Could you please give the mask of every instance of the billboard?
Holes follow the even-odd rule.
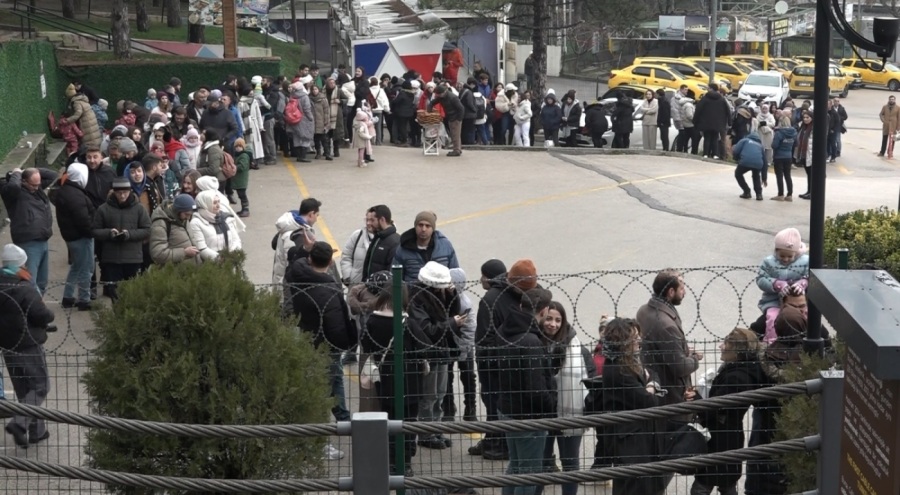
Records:
[[[790,37],[808,35],[813,33],[815,25],[815,10],[809,10],[786,16],[774,18],[768,20],[769,28],[769,40],[773,41]]]
[[[768,41],[768,23],[766,18],[741,15],[724,15],[719,18],[715,32],[717,41],[750,42],[764,42]]]
[[[689,15],[684,17],[684,39],[687,41],[706,41],[710,40],[710,16],[705,16]]]
[[[792,15],[769,19],[765,17],[725,14],[718,17],[714,30],[716,40],[722,42],[767,42],[789,37],[806,35],[813,32],[815,21],[815,10],[807,10]],[[672,15],[660,15],[658,22],[658,39],[663,40],[690,41],[710,41],[710,16],[690,15],[684,16]]]
[[[267,17],[269,5],[269,0],[234,0],[238,26],[245,27],[265,27],[267,23]],[[223,15],[222,2],[227,0],[190,0],[188,21],[192,24],[200,24],[210,26],[223,26]]]
[[[679,16],[663,15],[659,17],[658,34],[660,40],[684,40],[685,21],[684,16]]]

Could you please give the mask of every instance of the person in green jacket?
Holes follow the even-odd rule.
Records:
[[[248,186],[250,166],[253,160],[252,150],[247,147],[244,138],[239,138],[235,140],[233,148],[233,154],[237,172],[231,179],[233,189],[237,192],[241,205],[241,209],[238,213],[238,217],[249,217],[249,202],[246,191]]]

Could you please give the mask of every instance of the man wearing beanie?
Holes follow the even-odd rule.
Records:
[[[113,302],[117,301],[117,282],[130,279],[137,275],[142,267],[144,261],[143,244],[150,238],[150,216],[142,205],[133,191],[129,180],[123,177],[115,180],[112,185],[113,193],[107,201],[98,209],[93,221],[93,230],[95,239],[103,244],[104,248],[99,256],[103,275],[102,281],[106,283],[103,293],[111,298]]]
[[[43,345],[47,339],[47,327],[54,319],[54,315],[44,304],[40,295],[35,291],[30,279],[30,274],[23,268],[27,260],[26,251],[13,244],[6,244],[2,250],[2,268],[0,272],[0,289],[4,297],[0,298],[0,346],[18,401],[30,405],[38,406],[42,405],[49,391],[49,375],[44,355]],[[4,428],[11,434],[19,447],[25,448],[46,439],[49,435],[44,420],[17,415]]]
[[[453,149],[446,156],[455,157],[461,156],[462,152],[461,147],[461,132],[462,124],[465,114],[465,108],[460,100],[447,86],[442,84],[437,87],[434,92],[436,98],[429,105],[437,102],[441,103],[446,115],[446,120],[449,130],[449,136],[451,140]]]
[[[57,179],[57,173],[46,169],[30,168],[23,170],[16,168],[7,175],[8,182],[0,192],[10,220],[10,231],[12,242],[25,251],[29,257],[26,266],[41,294],[46,292],[49,268],[49,250],[48,241],[52,234],[53,217],[49,199],[44,190]]]
[[[407,351],[411,359],[425,360],[430,370],[423,378],[422,393],[419,403],[418,420],[435,422],[442,420],[443,414],[442,408],[443,398],[447,390],[447,374],[448,364],[454,359],[449,350],[455,349],[454,336],[460,332],[465,319],[460,310],[460,302],[453,285],[449,268],[434,261],[428,261],[417,273],[417,280],[410,285],[408,328],[417,344],[417,351]],[[421,436],[416,444],[423,447],[433,449],[444,449],[451,446],[450,440],[439,434]]]
[[[178,194],[172,203],[156,209],[151,216],[151,225],[149,249],[152,260],[157,264],[176,263],[192,259],[196,263],[200,262],[197,257],[199,250],[193,246],[187,229],[187,225],[197,208],[194,200],[189,194]]]
[[[431,211],[422,211],[415,218],[414,227],[404,232],[400,237],[400,244],[394,256],[394,264],[403,265],[403,280],[407,282],[417,282],[419,270],[427,263],[433,261],[448,268],[459,268],[459,263],[453,245],[440,231],[435,230],[437,218],[435,213]]]

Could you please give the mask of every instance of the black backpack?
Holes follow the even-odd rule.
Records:
[[[485,106],[485,100],[484,96],[475,96],[474,99],[476,110],[476,120],[479,120],[485,118],[486,107]]]

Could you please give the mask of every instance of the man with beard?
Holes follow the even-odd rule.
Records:
[[[429,211],[422,211],[415,218],[414,227],[403,233],[400,237],[400,244],[396,251],[394,258],[394,263],[403,266],[403,280],[407,282],[415,282],[418,278],[418,272],[427,262],[434,261],[449,268],[459,268],[459,263],[453,245],[441,232],[436,230],[436,213]]]
[[[374,225],[374,234],[372,240],[367,249],[363,265],[362,281],[367,281],[372,274],[385,270],[390,270],[398,247],[400,243],[400,237],[393,223],[391,209],[384,204],[371,207],[367,213],[373,215]]]
[[[638,310],[636,317],[641,329],[643,363],[650,371],[658,375],[660,384],[667,392],[663,400],[663,404],[673,404],[693,399],[695,395],[691,382],[691,374],[697,370],[702,356],[687,345],[680,317],[676,308],[684,298],[686,287],[681,273],[673,269],[665,269],[658,273],[652,285],[653,295],[648,302]],[[691,415],[672,418],[683,421],[689,421]]]

